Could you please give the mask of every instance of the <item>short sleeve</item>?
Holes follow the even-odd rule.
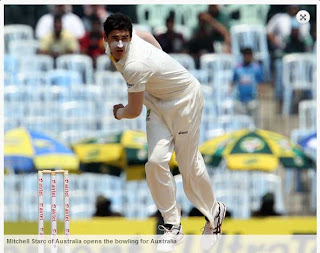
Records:
[[[279,24],[279,16],[280,18],[279,14],[277,14],[271,18],[268,23],[266,28],[267,32],[267,33],[271,33],[271,34],[275,33],[276,28]]]
[[[53,16],[52,18],[50,14],[46,14],[40,18],[36,25],[35,32],[36,34],[36,38],[41,39],[45,37],[46,35],[52,31],[51,27],[53,27]]]
[[[237,82],[239,79],[237,68],[234,68],[233,73],[233,82]]]
[[[124,68],[123,75],[127,83],[128,90],[129,94],[131,92],[141,92],[145,90],[147,82],[148,82],[152,75],[152,73],[151,69],[147,65],[140,62],[131,62]]]
[[[258,83],[262,83],[264,80],[263,67],[261,65],[262,64],[257,65],[256,76],[256,78]]]

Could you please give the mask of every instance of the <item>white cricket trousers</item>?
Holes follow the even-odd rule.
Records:
[[[186,91],[180,94],[178,98],[159,99],[145,92],[145,104],[149,112],[147,116],[148,161],[145,166],[147,182],[151,192],[154,201],[158,209],[161,213],[165,223],[172,224],[176,226],[180,224],[181,213],[176,202],[176,186],[168,164],[175,149],[176,158],[183,181],[183,186],[187,197],[193,204],[212,224],[216,213],[217,204],[214,197],[210,181],[202,156],[198,150],[200,127],[202,112],[204,101],[200,83],[195,80]]]

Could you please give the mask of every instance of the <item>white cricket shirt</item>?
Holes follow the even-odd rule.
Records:
[[[132,39],[128,46],[128,50],[125,57],[117,62],[113,61],[114,64],[117,69],[123,76],[127,83],[128,92],[137,92],[146,91],[157,98],[173,98],[180,95],[182,92],[187,90],[196,79],[178,62],[166,53],[147,42],[141,39],[133,30]],[[110,56],[110,50],[106,42],[105,44],[106,48],[106,53]]]
[[[275,15],[269,20],[269,21],[266,27],[268,33],[274,34],[276,37],[280,42],[281,49],[285,47],[285,44],[284,39],[288,36],[290,35],[292,27],[292,18],[294,21],[297,17],[290,17],[290,15],[286,13],[279,13]],[[309,29],[310,31],[310,23],[305,23],[307,24],[300,24],[299,29],[300,36],[304,38],[310,36]]]

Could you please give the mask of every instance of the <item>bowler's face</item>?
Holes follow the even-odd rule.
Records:
[[[131,40],[130,34],[128,30],[114,30],[109,33],[109,35],[105,39],[108,44],[112,55],[117,61],[123,58],[125,55],[127,51],[128,47],[128,45]]]

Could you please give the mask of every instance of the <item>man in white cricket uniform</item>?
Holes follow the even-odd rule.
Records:
[[[207,222],[204,229],[204,235],[211,235],[202,243],[205,249],[211,248],[216,242],[221,232],[221,225],[226,209],[224,204],[215,200],[210,182],[203,159],[198,149],[200,124],[204,100],[200,83],[180,64],[163,51],[158,43],[151,34],[132,30],[131,20],[126,16],[119,13],[109,16],[104,24],[106,52],[110,57],[118,71],[122,74],[127,83],[128,89],[128,105],[124,106],[122,104],[114,106],[114,115],[116,119],[129,118],[135,118],[141,114],[143,103],[148,109],[147,123],[148,155],[148,161],[145,167],[146,171],[146,179],[155,203],[162,215],[165,223],[163,227],[164,233],[163,238],[176,239],[178,243],[183,236],[180,220],[181,214],[176,201],[176,195],[175,182],[168,165],[174,149],[182,178],[185,192],[190,201],[201,211],[206,218]],[[171,252],[174,248],[175,244],[158,244],[158,252]]]

